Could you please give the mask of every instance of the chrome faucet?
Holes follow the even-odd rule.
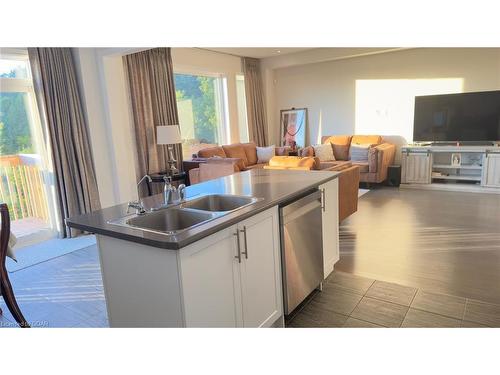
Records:
[[[172,185],[170,176],[164,176],[163,179],[165,184],[164,185],[164,193],[163,191],[164,199],[164,205],[166,205],[174,203],[175,199],[174,195],[176,195],[177,191],[176,187]]]
[[[150,175],[147,174],[145,175],[141,178],[137,184],[137,188],[139,188],[140,184],[146,179],[147,179],[149,183],[152,183],[152,177],[151,179]]]
[[[164,188],[164,205],[167,205],[177,203],[180,201],[184,201],[186,196],[186,188],[185,184],[180,184],[177,189],[172,183],[172,180],[170,176],[164,176],[163,178],[165,183]]]
[[[128,203],[127,212],[128,214],[130,209],[130,208],[134,208],[136,211],[136,215],[143,215],[147,212],[146,211],[141,201],[132,201]]]
[[[181,202],[185,201],[186,197],[186,185],[184,184],[180,184],[177,189],[178,195],[178,197]]]

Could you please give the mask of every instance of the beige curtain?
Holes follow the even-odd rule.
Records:
[[[35,89],[38,108],[46,130],[53,160],[57,201],[63,237],[73,237],[81,232],[67,227],[64,222],[65,218],[90,212],[100,208],[99,197],[93,160],[87,125],[84,115],[79,89],[77,84],[75,68],[70,48],[28,48],[29,56]]]
[[[167,170],[168,153],[166,145],[156,145],[156,125],[179,125],[175,92],[173,71],[170,48],[157,48],[125,56],[124,63],[128,78],[130,97],[137,147],[137,181],[146,174],[162,172]],[[174,145],[174,156],[178,163],[178,168],[182,170],[182,152],[181,145]],[[145,196],[147,191],[145,186],[140,186],[139,196]]]
[[[254,142],[259,146],[267,146],[267,129],[265,108],[260,67],[260,61],[257,59],[246,57],[242,57],[242,66],[245,79],[245,91],[247,107],[247,115],[250,141]]]

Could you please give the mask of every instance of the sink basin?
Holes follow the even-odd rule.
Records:
[[[127,225],[146,230],[171,234],[191,228],[206,221],[213,219],[216,216],[207,212],[200,212],[184,210],[175,208],[171,208],[151,213],[141,216],[134,217],[125,221]]]
[[[181,204],[181,208],[186,208],[206,211],[217,212],[223,212],[232,211],[254,203],[260,199],[251,197],[244,196],[226,195],[221,195],[215,194],[201,197]]]
[[[113,220],[107,222],[111,224],[153,232],[173,235],[196,226],[207,222],[237,209],[253,204],[262,199],[253,197],[218,194],[208,195],[184,202],[179,205],[160,209],[156,211],[146,213],[145,215],[129,215]]]

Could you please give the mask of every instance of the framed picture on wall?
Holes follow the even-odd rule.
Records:
[[[280,110],[280,116],[281,146],[289,146],[293,149],[306,147],[307,114],[307,108],[290,108],[292,109]]]

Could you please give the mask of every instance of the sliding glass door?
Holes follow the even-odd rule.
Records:
[[[30,243],[53,237],[57,232],[55,216],[53,174],[36,105],[28,58],[25,50],[8,51],[1,49],[0,54],[0,200],[8,204],[12,222],[11,227],[12,231],[20,241]]]

